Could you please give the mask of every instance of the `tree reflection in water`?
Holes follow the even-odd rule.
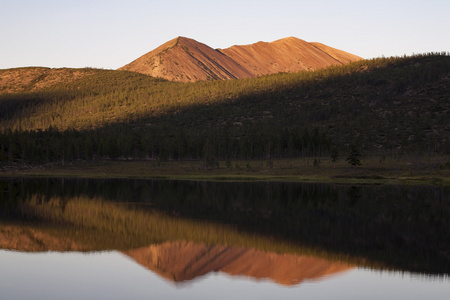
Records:
[[[14,236],[18,238],[16,245],[27,244],[24,237],[36,242],[36,250],[51,249],[51,237],[57,240],[57,244],[64,249],[95,250],[118,249],[129,253],[162,245],[202,245],[206,247],[220,247],[289,254],[316,256],[320,258],[379,269],[395,269],[430,274],[450,274],[450,241],[448,235],[450,224],[450,191],[449,187],[423,186],[354,186],[298,183],[260,182],[248,183],[138,180],[36,179],[12,179],[0,181],[1,234],[4,240],[12,241]],[[3,242],[2,248],[14,248]],[[29,251],[34,247],[28,242]]]

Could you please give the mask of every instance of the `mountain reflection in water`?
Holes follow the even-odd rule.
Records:
[[[322,277],[351,269],[353,267],[346,263],[336,262],[312,256],[288,254],[281,254],[239,247],[231,247],[223,245],[210,245],[199,243],[177,241],[151,245],[150,246],[127,250],[122,252],[144,267],[171,281],[178,282],[189,281],[212,272],[222,272],[236,276],[245,276],[257,279],[269,279],[279,284],[288,285],[298,284],[306,280],[318,280]],[[37,228],[12,225],[0,224],[0,249],[6,249],[24,252],[33,252],[56,251],[60,252],[73,251],[88,251],[92,250],[89,246],[83,245],[63,236],[56,236]]]
[[[41,179],[10,179],[0,181],[0,248],[24,251],[84,251],[119,250],[147,268],[176,281],[189,280],[212,271],[222,271],[230,274],[272,279],[281,284],[294,284],[306,279],[310,280],[358,266],[380,270],[395,270],[434,275],[448,275],[450,271],[450,242],[448,233],[450,226],[450,191],[448,187],[380,186],[348,186],[295,183],[232,183],[129,180]]]
[[[274,253],[251,249],[218,245],[197,244],[190,242],[169,242],[136,249],[123,252],[143,266],[157,273],[167,279],[177,282],[191,280],[209,273],[220,271],[231,275],[246,276],[258,279],[270,279],[280,284],[287,285],[299,284],[305,280],[317,280],[325,276],[351,269],[352,267],[345,263],[335,262],[312,256]]]

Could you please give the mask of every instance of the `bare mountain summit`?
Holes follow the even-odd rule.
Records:
[[[125,66],[119,69],[137,72],[156,77],[161,77],[170,80],[187,82],[192,81],[216,79],[227,79],[251,77],[251,73],[224,54],[192,39],[183,37],[179,37],[162,45]]]
[[[343,64],[362,59],[358,56],[318,43],[309,43],[297,38],[291,37],[269,43],[265,42],[259,42],[251,45],[235,46],[225,49],[215,49],[191,39],[183,37],[179,37],[162,45],[132,62],[120,68],[120,70],[127,70],[176,81],[182,81],[186,82],[202,80],[246,78],[282,72],[296,72],[302,70],[314,70],[330,66]]]

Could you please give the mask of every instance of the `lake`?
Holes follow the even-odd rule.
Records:
[[[450,294],[450,188],[437,186],[353,185],[270,182],[222,182],[98,179],[36,179],[12,178],[0,180],[0,299],[230,299],[397,299],[402,296],[411,299],[447,299]]]

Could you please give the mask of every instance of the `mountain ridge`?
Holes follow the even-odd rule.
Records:
[[[60,84],[66,84],[90,75],[98,73],[99,69],[83,68],[59,68],[37,67],[22,67],[18,68],[15,68],[0,70],[0,93],[32,92],[51,87]]]
[[[362,58],[344,51],[319,43],[310,43],[294,37],[283,38],[272,42],[261,42],[245,45],[236,45],[223,49],[213,49],[207,45],[190,38],[180,36],[167,42],[118,69],[136,72],[173,81],[191,82],[200,80],[249,78],[283,72],[295,72],[303,70],[315,70],[335,65],[340,65],[354,61],[361,60]]]

